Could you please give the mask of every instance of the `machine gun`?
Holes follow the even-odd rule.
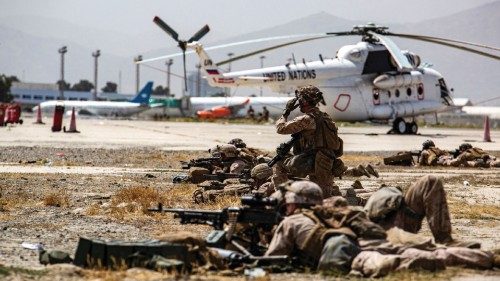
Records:
[[[249,169],[244,169],[242,173],[236,174],[238,173],[223,173],[221,172],[213,174],[206,174],[202,177],[206,180],[216,180],[222,182],[227,179],[236,178],[236,179],[240,179],[244,181],[248,181],[251,177],[251,174]]]
[[[288,141],[280,144],[276,149],[276,156],[275,156],[267,163],[269,167],[270,167],[274,166],[277,162],[285,158],[294,145],[297,140],[298,142],[299,137],[299,133],[291,134],[292,138]]]
[[[207,245],[211,247],[222,248],[229,244],[235,247],[245,256],[251,257],[262,256],[266,248],[259,244],[261,231],[271,231],[274,225],[277,225],[281,221],[282,217],[278,210],[278,201],[274,198],[265,198],[259,194],[242,196],[241,201],[242,207],[227,207],[221,210],[200,210],[178,209],[164,208],[160,203],[157,209],[147,209],[151,212],[170,213],[174,213],[174,218],[180,219],[181,224],[206,224],[212,226],[215,230],[210,233],[206,239]],[[241,224],[243,229],[239,229],[239,233],[235,233],[235,228],[237,224]],[[224,228],[227,223],[228,227]],[[243,244],[247,245],[246,248]]]
[[[192,159],[188,161],[181,161],[182,169],[189,169],[192,167],[198,167],[205,168],[211,171],[213,170],[213,166],[223,167],[225,163],[229,163],[230,159],[223,161],[221,157],[207,157],[209,158],[204,158]]]

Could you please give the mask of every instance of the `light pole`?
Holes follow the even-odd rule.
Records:
[[[170,96],[171,92],[170,87],[170,72],[171,66],[173,63],[173,59],[168,59],[170,60],[166,61],[167,71],[167,96]]]
[[[226,89],[225,93],[226,97],[230,95],[230,88],[226,88]],[[231,62],[229,62],[228,65],[228,72],[231,72]],[[230,60],[231,58],[231,57],[235,54],[231,52],[227,54],[229,58]]]
[[[92,55],[94,58],[94,85],[93,100],[97,100],[98,79],[98,58],[100,55],[100,50],[96,50],[96,51],[92,53]]]
[[[264,59],[267,57],[263,55],[261,56],[260,57],[260,67],[263,68],[264,66]],[[263,89],[264,88],[260,87],[260,95],[262,98],[263,94]]]
[[[140,92],[139,91],[140,77],[140,70],[139,66],[140,66],[137,62],[143,61],[142,60],[142,55],[138,55],[138,56],[134,58],[134,62],[136,63],[136,93]]]
[[[227,54],[229,58],[230,60],[234,54],[234,53],[231,52]],[[228,65],[228,72],[231,72],[231,62],[229,62]]]
[[[197,70],[197,74],[196,89],[196,96],[199,97],[200,97],[201,93],[201,64],[197,64],[196,66]]]
[[[64,55],[67,51],[67,47],[66,46],[62,46],[58,51],[61,55],[61,60],[60,71],[61,69],[59,88],[59,98],[60,100],[64,100],[64,89],[65,85],[64,76]]]

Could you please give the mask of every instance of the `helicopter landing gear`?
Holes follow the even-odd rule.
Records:
[[[418,128],[418,126],[415,121],[410,122],[406,122],[403,118],[399,117],[394,120],[392,128],[389,132],[389,133],[402,134],[417,134]]]
[[[413,122],[407,123],[407,129],[406,133],[409,134],[417,134],[418,128],[418,126],[415,121],[411,121]]]

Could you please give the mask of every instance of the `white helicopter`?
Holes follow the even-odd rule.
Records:
[[[315,85],[323,92],[326,103],[321,109],[329,114],[337,121],[392,121],[393,126],[390,132],[401,134],[416,134],[419,129],[413,117],[425,114],[447,110],[452,104],[450,92],[442,75],[434,69],[420,65],[420,56],[408,51],[402,51],[386,36],[394,36],[425,41],[460,49],[499,60],[499,56],[464,46],[467,45],[500,51],[500,49],[478,44],[436,37],[406,34],[398,34],[386,31],[388,28],[371,24],[354,27],[351,31],[326,33],[262,49],[217,63],[213,62],[198,41],[210,30],[207,24],[187,41],[179,40],[178,34],[157,16],[153,21],[163,30],[176,40],[181,48],[184,61],[184,76],[186,71],[185,66],[186,49],[192,49],[198,54],[205,77],[211,86],[224,87],[250,86],[255,87],[268,87],[277,92],[291,92],[299,86],[308,85]],[[351,35],[362,36],[362,41],[354,45],[348,45],[339,49],[335,59],[324,59],[320,54],[319,61],[296,63],[279,66],[224,73],[218,66],[264,52],[298,43],[336,36],[349,36]],[[165,57],[143,60],[142,63],[165,58]]]

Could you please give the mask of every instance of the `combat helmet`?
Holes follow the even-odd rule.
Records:
[[[429,139],[429,140],[424,141],[422,144],[422,149],[428,149],[432,147],[435,147],[435,145],[433,141]]]
[[[267,165],[266,163],[262,163],[255,166],[251,171],[251,177],[255,179],[262,180],[264,180],[270,177],[273,173],[272,168]]]
[[[220,156],[228,158],[231,157],[237,157],[239,152],[238,153],[238,149],[233,145],[229,144],[224,144],[222,145],[217,145],[209,150],[210,153],[215,157],[220,157]]]
[[[233,145],[237,148],[245,148],[247,146],[245,142],[241,139],[239,138],[236,138],[232,139],[227,143]]]
[[[291,203],[309,205],[321,205],[323,201],[323,194],[321,188],[317,184],[310,181],[296,181],[290,184],[285,187],[286,191],[285,196],[285,203],[289,204]]]
[[[473,147],[472,146],[470,143],[462,143],[459,147],[459,151],[464,151]]]
[[[314,106],[321,102],[324,106],[326,104],[323,97],[323,94],[317,87],[310,85],[306,86],[303,86],[298,88],[295,92],[296,96],[300,102],[304,101],[308,103],[309,105]]]

